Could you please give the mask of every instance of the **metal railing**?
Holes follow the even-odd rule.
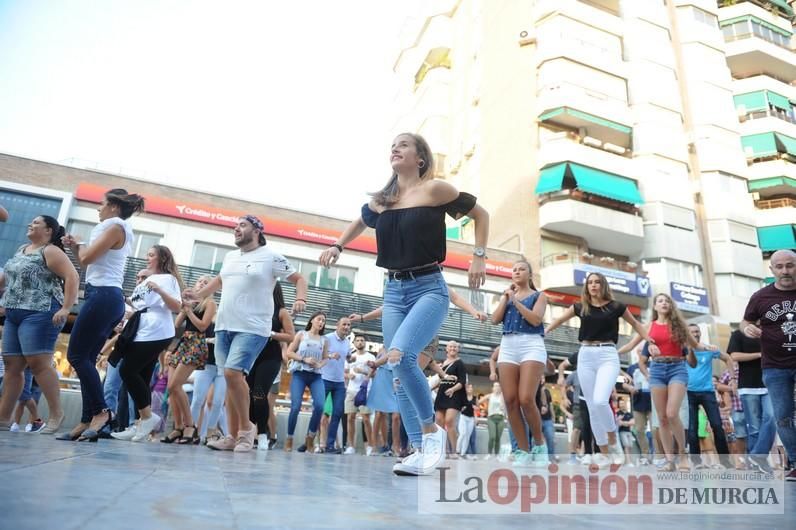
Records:
[[[751,120],[760,119],[771,117],[785,121],[796,125],[796,118],[791,114],[785,111],[780,111],[769,109],[765,110],[763,110],[748,112],[739,118],[741,122],[743,122]]]
[[[636,274],[642,276],[646,276],[647,272],[640,269],[638,264],[634,262],[618,260],[610,257],[600,256],[595,256],[587,253],[567,252],[558,252],[560,253],[550,254],[543,257],[540,266],[545,267],[565,263],[572,263],[587,264]]]
[[[755,206],[760,209],[772,209],[788,207],[796,207],[796,199],[792,198],[778,198],[774,199],[763,199],[755,201]]]

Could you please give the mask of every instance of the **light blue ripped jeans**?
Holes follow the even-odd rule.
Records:
[[[422,350],[437,334],[448,313],[449,300],[448,289],[441,273],[433,273],[413,279],[403,280],[388,280],[385,289],[382,321],[384,341],[388,351],[397,350],[403,353],[400,362],[393,367],[394,376],[400,381],[396,392],[400,413],[412,445],[419,448],[421,444],[422,435],[417,426],[434,424],[435,419],[431,394],[426,378],[418,365],[418,355]]]

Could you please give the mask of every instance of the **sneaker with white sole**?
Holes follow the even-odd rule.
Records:
[[[424,475],[431,475],[444,461],[446,456],[447,442],[447,434],[445,430],[441,428],[437,428],[435,432],[423,435],[422,440],[422,471]]]
[[[254,446],[254,440],[256,436],[257,430],[256,426],[250,422],[250,428],[247,430],[239,430],[237,439],[233,451],[239,453],[250,452]]]
[[[591,465],[592,461],[593,455],[589,454],[585,454],[581,457],[580,462],[581,464],[587,466]]]
[[[135,436],[136,432],[136,425],[133,425],[128,427],[128,428],[121,432],[114,432],[110,433],[110,436],[115,439],[125,441],[130,441]]]
[[[151,432],[160,425],[161,417],[155,413],[151,413],[151,415],[148,419],[140,420],[135,433],[131,440],[133,442],[141,442],[145,441]]]
[[[621,465],[625,463],[625,456],[624,451],[618,439],[614,444],[609,446],[609,454],[608,454],[611,464],[617,465]]]
[[[418,476],[422,474],[422,453],[415,451],[401,461],[397,463],[393,466],[393,473],[400,476]]]
[[[608,456],[599,453],[593,455],[591,461],[591,465],[595,465],[600,468],[604,468],[610,466],[611,460]]]
[[[544,467],[548,466],[550,462],[546,443],[541,445],[535,445],[532,449],[530,453],[532,457],[532,462],[534,466],[539,467]]]
[[[207,442],[207,447],[214,450],[225,451],[231,451],[235,449],[236,441],[231,435],[227,435],[223,437],[216,440],[212,440]]]
[[[26,425],[26,432],[33,433],[38,433],[46,427],[46,423],[42,419],[38,419],[27,425],[31,426],[29,430]]]
[[[530,453],[520,449],[517,449],[513,454],[513,460],[512,467],[530,467],[533,463],[533,455]]]
[[[351,455],[356,454],[356,451],[354,447],[350,446],[346,448],[343,454],[347,455]]]
[[[373,453],[373,447],[371,446],[367,446],[366,449],[366,456],[371,456]]]
[[[15,423],[12,423],[9,429],[10,432],[20,432],[20,427],[18,423],[14,422]]]

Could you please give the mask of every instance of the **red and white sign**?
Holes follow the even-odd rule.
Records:
[[[156,196],[145,196],[145,208],[147,213],[155,214],[192,221],[233,228],[240,217],[250,212],[228,210],[215,207],[184,202]],[[258,215],[265,225],[265,234],[269,236],[280,237],[328,246],[335,242],[341,233],[335,230],[304,225]],[[75,195],[76,199],[99,204],[103,201],[107,187],[83,182],[78,185]],[[350,243],[347,248],[376,255],[377,250],[375,238],[368,236],[360,236]],[[468,270],[472,256],[449,252],[443,265],[452,269]],[[494,276],[511,277],[512,263],[488,260],[486,264],[486,273]]]

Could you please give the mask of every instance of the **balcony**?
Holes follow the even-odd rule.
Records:
[[[788,82],[796,78],[796,57],[792,50],[755,36],[750,35],[726,42],[725,51],[728,65],[734,78],[743,78],[758,75],[768,75],[784,82]]]
[[[765,209],[787,207],[792,207],[796,206],[796,188],[796,178],[781,176],[747,181],[748,191],[751,193],[757,193],[760,199],[755,202],[756,207],[760,209]],[[782,196],[790,196],[786,198],[782,198]]]
[[[758,226],[770,226],[781,225],[793,222],[796,218],[796,197],[795,188],[791,188],[791,197],[783,197],[757,200],[754,205],[758,208],[755,212],[755,221]]]
[[[590,254],[578,254],[564,252],[543,257],[541,265],[541,284],[546,289],[573,295],[580,295],[583,286],[577,284],[576,276],[581,277],[584,271],[596,270],[605,274],[609,281],[616,299],[624,303],[646,307],[649,294],[649,281],[646,272],[639,270],[636,263],[618,260],[606,257],[596,257]]]
[[[537,21],[541,21],[557,14],[562,14],[573,19],[602,29],[613,34],[621,36],[623,32],[618,0],[539,0],[534,7],[533,18]]]
[[[594,147],[590,147],[579,142],[589,142],[588,138],[581,139],[576,133],[562,133],[555,137],[542,141],[537,155],[538,167],[542,168],[554,164],[569,161],[634,180],[637,178],[632,158]]]
[[[739,116],[741,123],[739,131],[742,136],[748,136],[756,134],[761,134],[773,132],[782,134],[792,138],[796,138],[796,118],[794,118],[792,111],[787,112],[779,109],[773,108],[759,111],[749,112]]]
[[[538,93],[537,105],[540,122],[551,123],[577,131],[584,129],[587,136],[625,148],[630,148],[632,143],[632,120],[627,102],[589,88],[570,83],[559,83],[542,88]]]
[[[557,59],[567,59],[572,61],[626,80],[628,79],[628,64],[623,61],[621,47],[613,47],[597,43],[591,42],[572,34],[562,35],[552,30],[550,35],[545,35],[544,28],[537,28],[537,48],[535,56],[535,64],[537,68],[547,62]]]
[[[576,189],[558,192],[542,199],[539,211],[539,226],[543,229],[584,238],[588,242],[590,247],[597,248],[613,254],[632,255],[639,254],[643,247],[644,235],[642,218],[633,207],[627,208],[623,211],[617,208],[617,204],[593,194],[588,194]]]

